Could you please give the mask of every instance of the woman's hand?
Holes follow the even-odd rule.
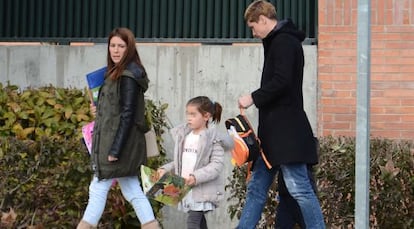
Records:
[[[118,160],[118,158],[110,155],[108,155],[108,161],[110,162],[114,162]]]
[[[90,112],[94,118],[95,116],[96,118],[96,107],[93,102],[92,104],[91,102],[90,107]]]

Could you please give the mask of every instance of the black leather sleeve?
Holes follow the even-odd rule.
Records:
[[[111,148],[109,152],[109,155],[119,158],[121,156],[120,153],[123,146],[127,141],[130,134],[131,127],[135,124],[135,119],[134,121],[137,104],[137,100],[139,93],[143,93],[142,88],[138,86],[137,82],[132,78],[124,76],[121,76],[120,81],[120,116],[120,122]]]

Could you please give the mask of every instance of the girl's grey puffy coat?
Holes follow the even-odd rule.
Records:
[[[203,130],[200,134],[197,159],[193,174],[196,180],[196,184],[192,189],[192,198],[198,202],[211,202],[217,206],[219,202],[224,196],[224,183],[223,179],[224,157],[224,153],[232,149],[234,143],[231,137],[226,133],[220,133],[214,126]],[[172,171],[176,174],[181,175],[181,169],[182,155],[185,136],[192,131],[186,124],[182,124],[171,130],[172,135],[175,139],[174,154],[174,159],[175,160],[161,167],[167,171]]]

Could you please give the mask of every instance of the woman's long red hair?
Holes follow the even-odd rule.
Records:
[[[118,79],[129,64],[134,62],[140,66],[145,74],[146,74],[145,68],[142,64],[140,57],[136,48],[136,44],[135,37],[131,30],[127,28],[115,28],[109,35],[108,39],[107,48],[107,67],[109,76],[114,80]],[[110,42],[113,37],[118,37],[125,42],[127,47],[125,52],[119,63],[114,63],[110,55],[109,46],[110,48]]]

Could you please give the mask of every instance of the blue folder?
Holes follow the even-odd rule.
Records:
[[[96,106],[100,87],[104,82],[104,77],[107,69],[106,67],[102,67],[102,68],[96,70],[90,73],[86,74],[86,77],[89,89],[90,89],[92,98]]]

